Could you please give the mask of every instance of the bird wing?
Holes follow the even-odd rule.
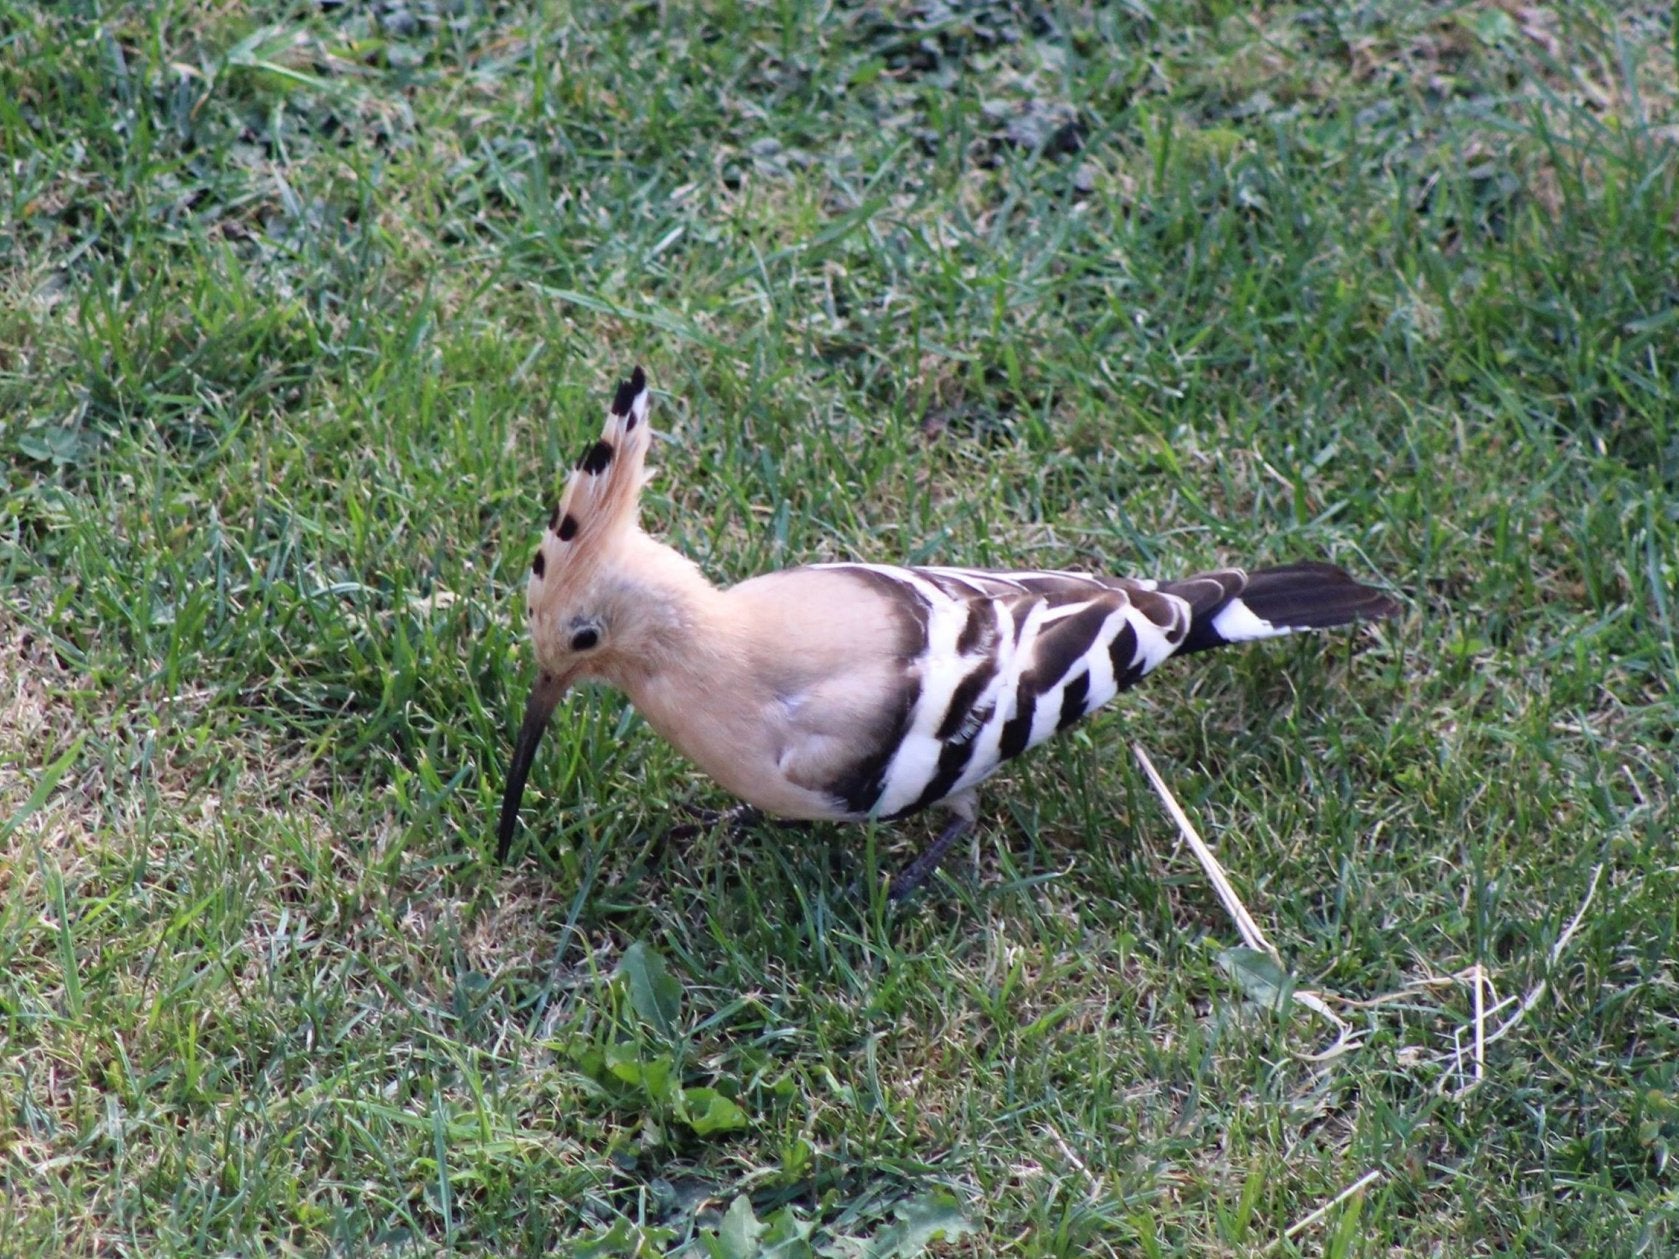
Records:
[[[897,816],[917,811],[976,784],[1013,757],[1094,710],[1170,656],[1191,622],[1184,600],[1159,593],[1148,583],[1053,572],[1015,572],[845,564],[811,570],[846,576],[856,584],[857,597],[887,600],[913,630],[898,643],[886,687],[871,697],[870,718],[837,761],[828,742],[813,757],[794,746],[786,762],[795,773],[811,765],[807,784],[836,798],[848,816]],[[806,723],[822,722],[822,704],[807,704]],[[845,692],[845,678],[834,678],[830,685]]]

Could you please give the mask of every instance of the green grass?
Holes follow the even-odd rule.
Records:
[[[0,7],[0,1189],[0,1255],[723,1254],[1659,1256],[1679,1245],[1679,631],[1679,118],[1672,9],[1652,4],[1066,5],[654,4],[163,4]],[[520,642],[522,580],[548,507],[618,375],[645,363],[665,430],[648,521],[722,580],[829,557],[1097,567],[1168,576],[1215,563],[1331,557],[1403,594],[1405,618],[1366,633],[1269,645],[1179,665],[992,783],[980,834],[905,912],[845,897],[847,884],[901,864],[934,824],[664,838],[684,807],[725,802],[610,693],[575,696],[541,754],[525,806],[530,858],[498,869],[490,832],[530,661]],[[1357,1035],[1349,1046],[1298,1003],[1282,1010],[1130,756],[1145,744],[1302,987],[1324,994]],[[1474,967],[1526,1016],[1471,1066]]]

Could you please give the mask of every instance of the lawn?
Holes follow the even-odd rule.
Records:
[[[103,4],[0,4],[0,1255],[1007,1255],[1658,1256],[1679,1251],[1679,107],[1674,9],[1657,3],[1045,4],[937,0],[591,5],[561,0]],[[511,865],[493,862],[495,812],[532,663],[522,636],[524,576],[568,466],[597,432],[614,383],[639,362],[656,390],[647,524],[725,583],[774,567],[843,557],[1180,575],[1211,565],[1330,558],[1403,600],[1397,620],[1180,661],[990,782],[978,831],[909,905],[887,906],[880,882],[929,839],[939,819],[793,832],[684,824],[729,802],[608,691],[574,694],[538,756]],[[1276,953],[1245,940],[1134,754],[1144,749]]]

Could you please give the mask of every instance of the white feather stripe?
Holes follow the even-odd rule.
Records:
[[[1000,748],[1004,726],[1015,716],[1021,661],[1030,659],[1030,654],[1017,647],[1036,634],[1035,620],[1040,624],[1046,606],[1040,601],[1029,605],[1026,622],[1017,634],[1015,627],[1015,613],[1017,605],[1001,599],[996,604],[999,631],[995,648],[997,672],[986,692],[983,702],[993,705],[990,714],[975,736],[970,759],[951,790],[953,794],[986,778],[1002,764]]]
[[[1234,598],[1211,620],[1211,627],[1215,634],[1227,642],[1243,642],[1275,637],[1294,632],[1292,627],[1284,626],[1279,627],[1255,614],[1241,598]]]
[[[1097,658],[1093,657],[1091,662],[1092,676],[1086,699],[1085,713],[1092,713],[1109,703],[1117,696],[1119,689],[1111,675],[1111,664],[1107,666],[1107,680],[1099,684],[1095,674]]]
[[[1176,640],[1168,636],[1167,631],[1134,606],[1125,608],[1125,615],[1134,633],[1137,644],[1137,659],[1143,663],[1143,675],[1151,672],[1174,654],[1182,637],[1181,633]],[[1187,604],[1173,596],[1162,596],[1174,602],[1179,624],[1187,624],[1190,613]]]
[[[1110,626],[1116,625],[1111,615],[1103,621],[1091,642],[1068,666],[1063,675],[1037,694],[1030,730],[1024,746],[1028,749],[1047,739],[1059,729],[1067,688],[1076,679],[1090,676],[1096,658],[1105,660],[1107,644],[1111,639]],[[1060,619],[1067,610],[1063,608],[1047,613],[1044,618],[1045,624]],[[1086,684],[1088,690],[1083,712],[1089,712],[1089,679]],[[1073,607],[1074,612],[1087,608],[1089,604],[1080,604]],[[1108,668],[1111,677],[1111,664]]]
[[[1112,581],[1089,574],[1064,570],[1014,570],[1003,572],[947,566],[921,566],[919,570],[950,580],[959,581],[974,588],[982,593],[994,595],[1009,591],[1024,592],[1029,590],[1028,582],[1082,585],[1097,590],[1112,589]]]
[[[987,596],[993,592],[988,584],[977,580],[975,575],[958,569],[940,568],[926,568],[922,570],[938,578],[966,588],[974,596]]]
[[[903,739],[886,772],[883,790],[870,813],[875,816],[889,816],[908,807],[917,800],[936,774],[939,755],[943,744],[929,736],[912,733]]]
[[[839,561],[816,564],[810,567],[821,570],[865,571],[885,577],[906,588],[904,597],[908,598],[912,592],[931,605],[940,601],[948,603],[956,602],[933,583],[920,575],[918,570],[902,566],[856,562]]]
[[[1058,729],[1066,682],[1064,680],[1038,696],[1033,716],[1032,726],[1025,745],[1029,749],[1046,739]],[[1075,667],[1073,677],[1080,671]]]
[[[1131,624],[1138,637],[1139,650],[1151,660],[1163,644],[1168,657],[1175,648],[1162,630],[1128,603],[1118,608],[1105,620],[1088,648],[1077,658],[1057,684],[1038,697],[1026,748],[1031,748],[1058,732],[1068,685],[1081,676],[1088,677],[1081,715],[1093,713],[1116,697],[1119,689],[1111,655],[1112,644],[1127,623]],[[1138,623],[1145,625],[1151,636],[1145,639]],[[1145,666],[1151,670],[1159,660]]]
[[[935,736],[956,690],[974,667],[974,662],[959,654],[956,646],[969,617],[970,601],[947,595],[934,584],[909,570],[870,567],[891,577],[920,595],[928,607],[926,648],[920,662],[920,692],[904,738],[885,771],[883,790],[872,812],[888,816],[914,804],[936,776],[944,742]]]
[[[1000,672],[992,680],[975,705],[974,711],[983,712],[990,710],[987,719],[972,735],[972,749],[966,765],[947,793],[952,794],[988,776],[1002,763],[999,751],[1004,719],[1001,715],[1011,689]]]
[[[1112,699],[1119,692],[1110,652],[1111,644],[1126,622],[1124,609],[1118,609],[1106,619],[1095,643],[1083,659],[1090,673],[1089,693],[1086,712],[1092,711]]]
[[[1046,610],[1042,619],[1043,624],[1052,624],[1085,611],[1092,606],[1092,600],[1084,600],[1079,602],[1067,603],[1050,607]]]
[[[1019,591],[1026,589],[1016,578],[1017,574],[1002,574],[962,568],[943,566],[926,566],[923,570],[943,578],[965,584],[980,594],[995,594],[999,587]]]

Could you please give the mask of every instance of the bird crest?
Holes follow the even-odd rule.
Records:
[[[584,451],[571,472],[532,564],[530,600],[533,605],[544,590],[579,582],[596,566],[615,540],[636,527],[640,491],[650,475],[645,466],[652,430],[648,421],[650,399],[644,371],[637,365],[629,378],[620,383],[606,417],[601,436]]]

